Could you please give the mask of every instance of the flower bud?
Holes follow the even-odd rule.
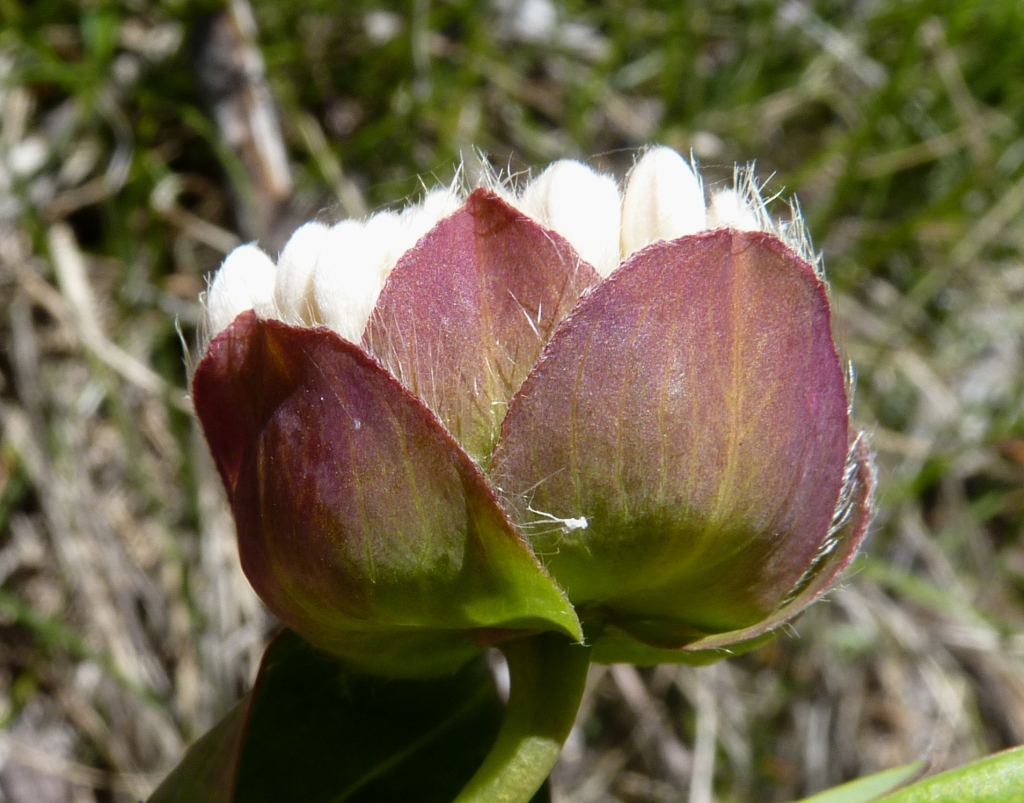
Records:
[[[206,303],[208,333],[211,338],[220,333],[241,313],[254,308],[265,315],[272,309],[276,272],[276,266],[265,253],[252,243],[235,248],[227,257],[211,284]]]
[[[757,643],[825,592],[856,553],[870,518],[874,479],[869,449],[849,423],[846,373],[832,339],[828,292],[799,220],[774,225],[748,173],[705,205],[701,181],[677,153],[655,147],[637,162],[622,198],[615,182],[574,161],[557,162],[510,203],[482,188],[463,199],[443,189],[412,209],[328,228],[310,223],[290,240],[276,269],[251,245],[231,254],[211,287],[208,312],[214,337],[192,380],[194,401],[235,514],[243,569],[269,608],[306,638],[371,672],[417,676],[448,671],[494,640],[548,630],[588,641],[601,661],[708,661]]]
[[[358,342],[384,283],[383,269],[388,259],[389,237],[382,238],[368,225],[356,221],[346,220],[332,227],[324,241],[312,275],[313,294],[321,322],[350,342]]]
[[[281,319],[292,324],[311,324],[319,320],[312,291],[313,274],[321,251],[329,234],[329,229],[321,223],[311,222],[299,228],[287,242],[280,257],[274,293],[274,297]]]
[[[621,216],[619,188],[612,178],[597,173],[581,163],[570,160],[562,160],[553,164],[525,188],[519,201],[520,208],[539,223],[558,232],[576,249],[582,259],[595,268],[602,277],[610,274],[619,264],[619,237]]]
[[[693,171],[680,155],[670,148],[656,147],[646,152],[637,162],[629,175],[622,207],[621,251],[626,257],[658,240],[671,240],[706,229],[707,217],[703,187]]]

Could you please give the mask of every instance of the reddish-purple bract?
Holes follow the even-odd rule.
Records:
[[[226,486],[236,521],[243,568],[258,594],[277,615],[312,642],[377,670],[397,674],[431,673],[456,667],[476,651],[477,632],[495,628],[526,631],[556,629],[572,636],[579,632],[571,608],[504,516],[482,474],[426,407],[359,348],[325,329],[307,329],[259,319],[249,311],[213,340],[192,381],[195,405]]]
[[[747,627],[768,616],[784,601],[811,566],[828,535],[841,490],[850,442],[844,372],[832,341],[826,288],[813,269],[773,236],[763,233],[720,230],[648,246],[582,300],[551,340],[540,361],[511,404],[494,458],[492,474],[517,525],[575,604],[585,624],[634,627],[658,647],[680,646],[705,634]]]
[[[487,465],[510,399],[525,379],[554,330],[572,308],[581,294],[600,280],[598,276],[559,235],[545,229],[486,190],[476,190],[459,211],[441,222],[401,259],[388,280],[366,330],[362,343],[415,395],[425,401],[474,460]]]

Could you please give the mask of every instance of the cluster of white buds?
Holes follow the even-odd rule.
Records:
[[[765,230],[779,236],[813,264],[798,214],[787,224],[771,220],[751,170],[737,170],[734,187],[707,194],[696,169],[671,148],[655,147],[642,153],[621,189],[617,180],[570,159],[555,162],[517,192],[495,180],[489,188],[534,220],[565,238],[583,259],[605,277],[633,253],[657,241],[673,239],[711,229]],[[456,187],[431,190],[421,202],[398,213],[384,210],[364,221],[346,220],[329,227],[315,221],[298,228],[284,248],[276,264],[253,243],[231,251],[212,282],[207,299],[208,331],[210,338],[224,329],[242,312],[252,308],[261,318],[276,318],[293,325],[328,326],[350,342],[358,342],[388,276],[401,257],[439,221],[457,211],[464,199],[464,192]]]

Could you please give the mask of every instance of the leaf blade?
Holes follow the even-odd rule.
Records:
[[[927,762],[920,760],[897,767],[884,770],[866,777],[860,778],[800,800],[794,803],[872,803],[881,797],[918,778],[927,770]]]
[[[254,689],[216,726],[197,743],[153,795],[149,803],[370,803],[416,799],[431,803],[451,801],[483,760],[498,731],[504,710],[484,661],[480,658],[449,677],[431,680],[389,680],[353,671],[328,654],[318,651],[292,631],[284,630],[268,645]]]

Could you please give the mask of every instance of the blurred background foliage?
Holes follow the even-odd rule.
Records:
[[[492,0],[327,1],[0,0],[0,802],[125,801],[143,798],[182,753],[246,688],[272,624],[238,572],[230,518],[187,400],[188,351],[200,338],[199,294],[229,248],[254,239],[274,255],[300,221],[360,215],[419,196],[425,186],[490,167],[512,177],[567,155],[623,176],[644,143],[659,142],[695,156],[711,186],[730,183],[734,164],[755,161],[769,194],[798,195],[833,285],[836,332],[857,370],[856,416],[879,451],[882,499],[872,537],[844,585],[767,648],[711,668],[595,668],[581,717],[553,779],[558,801],[781,801],[924,755],[940,769],[1024,740],[1024,50],[1024,2],[851,1],[847,2]]]

